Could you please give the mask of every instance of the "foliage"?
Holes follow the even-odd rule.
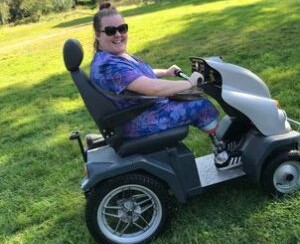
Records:
[[[90,5],[95,6],[103,2],[107,2],[109,0],[80,0],[82,1],[74,0],[0,0],[0,24],[13,23],[18,24],[22,23],[35,22],[39,21],[40,17],[43,15],[49,14],[51,12],[61,12],[73,8],[77,5]],[[161,0],[111,0],[111,2],[116,5],[123,5],[145,3],[154,2],[158,3]]]
[[[138,4],[142,4],[155,3],[159,3],[163,0],[110,0],[112,1],[106,0],[91,0],[91,4],[94,5],[99,4],[105,2],[110,2],[115,5],[123,5]]]
[[[9,18],[10,15],[9,8],[7,1],[8,0],[1,0],[0,5],[0,24],[5,24]]]
[[[9,22],[21,23],[28,22],[34,22],[38,21],[41,15],[46,14],[50,12],[60,12],[69,9],[75,5],[74,0],[0,0],[0,18],[2,24]]]
[[[83,177],[83,164],[77,144],[69,142],[68,137],[71,130],[80,130],[83,136],[88,133],[97,133],[97,128],[88,113],[63,63],[62,54],[62,47],[66,38],[77,38],[82,43],[85,53],[82,67],[88,72],[93,52],[93,36],[91,22],[95,10],[78,8],[76,10],[41,17],[39,22],[26,25],[0,27],[0,132],[0,243],[6,244],[17,243],[35,244],[40,243],[94,243],[85,226],[84,212],[85,200],[80,188],[80,184]],[[167,67],[175,62],[188,74],[190,70],[189,56],[223,56],[224,60],[250,69],[266,82],[273,97],[278,100],[289,116],[300,120],[300,56],[299,35],[300,9],[299,0],[280,1],[268,0],[229,0],[223,1],[201,0],[173,0],[161,5],[153,4],[120,8],[129,26],[129,52],[135,54],[155,67]],[[201,243],[205,244],[214,243],[230,244],[243,243],[300,243],[300,192],[280,200],[271,200],[262,193],[259,186],[243,181],[234,181],[208,190],[203,194],[190,200],[184,205],[177,205],[170,226],[152,243],[161,244]],[[212,152],[208,138],[204,134],[191,127],[189,136],[184,142],[197,156]]]

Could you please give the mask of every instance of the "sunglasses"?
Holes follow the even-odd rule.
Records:
[[[117,31],[121,34],[123,34],[127,33],[128,29],[128,24],[122,24],[117,27],[111,26],[106,26],[103,31],[102,29],[101,32],[104,32],[107,36],[111,36],[115,35]]]

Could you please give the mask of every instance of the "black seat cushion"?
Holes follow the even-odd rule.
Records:
[[[176,145],[180,141],[186,137],[188,133],[188,126],[181,126],[183,127],[179,127],[155,134],[149,136],[136,139],[129,139],[124,141],[118,149],[117,152],[120,156],[125,156],[133,154],[148,153],[161,149],[172,146]]]

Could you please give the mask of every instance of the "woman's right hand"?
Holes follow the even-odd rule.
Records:
[[[197,72],[193,72],[190,77],[189,80],[192,85],[192,87],[194,87],[198,85],[198,83],[200,83],[204,81],[204,77],[201,73]],[[200,78],[200,82],[199,80]]]
[[[166,76],[171,76],[169,77],[173,76],[176,76],[176,72],[181,71],[181,70],[177,65],[173,65],[167,69],[166,72]]]

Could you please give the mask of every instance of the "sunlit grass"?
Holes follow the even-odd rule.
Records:
[[[0,28],[0,132],[0,178],[0,243],[94,243],[86,228],[83,213],[85,201],[80,189],[80,182],[83,176],[83,168],[81,156],[77,145],[68,141],[69,131],[79,130],[84,134],[98,130],[87,112],[76,89],[64,67],[62,56],[62,48],[66,38],[78,38],[84,47],[85,55],[82,66],[88,72],[93,52],[93,35],[91,21],[94,10],[80,8],[63,14],[43,17],[41,22],[27,25]],[[300,51],[299,40],[300,6],[297,0],[282,1],[268,0],[239,0],[221,1],[205,0],[165,1],[159,4],[152,4],[145,6],[120,8],[130,26],[129,37],[129,52],[137,55],[155,67],[167,67],[176,62],[186,73],[190,72],[189,56],[202,56],[221,55],[226,61],[246,67],[258,74],[269,86],[271,93],[292,118],[300,119]],[[298,243],[300,239],[300,197],[298,193],[285,200],[272,201],[263,195],[260,188],[246,182],[233,182],[212,190],[195,199],[191,199],[185,206],[178,205],[171,225],[154,243]],[[185,142],[198,156],[210,152],[211,146],[207,136],[192,127],[191,132]]]

